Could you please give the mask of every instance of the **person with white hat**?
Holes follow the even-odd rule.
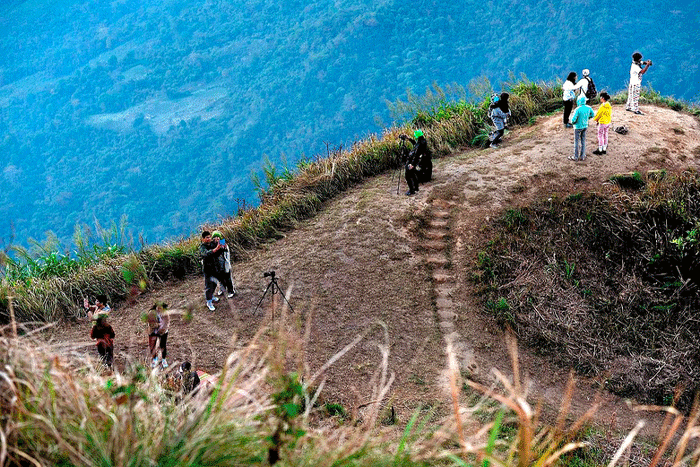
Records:
[[[582,78],[577,82],[576,86],[579,90],[579,96],[583,95],[586,99],[587,102],[591,97],[589,94],[589,89],[591,86],[593,91],[595,91],[595,86],[590,75],[590,69],[582,69]]]

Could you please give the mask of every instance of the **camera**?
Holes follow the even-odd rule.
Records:
[[[275,277],[275,271],[273,270],[269,271],[267,271],[263,273],[263,277],[270,277],[274,279]]]

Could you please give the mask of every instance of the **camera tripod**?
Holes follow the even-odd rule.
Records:
[[[270,280],[257,305],[253,313],[254,315],[260,307],[266,295],[269,293],[274,296],[274,294],[279,293],[283,298],[286,303],[289,307],[292,312],[294,312],[293,308],[282,291],[276,278],[275,271],[264,272],[263,277],[270,277]],[[273,318],[274,316],[274,309],[273,311]]]
[[[405,162],[408,157],[408,149],[402,140],[400,144],[400,159],[398,167],[392,174],[392,187],[393,185],[393,179],[398,172],[398,177],[396,191],[397,196],[400,190],[400,186],[402,175],[403,170],[405,170]]]

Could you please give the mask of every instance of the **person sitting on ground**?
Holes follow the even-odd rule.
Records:
[[[191,363],[188,361],[184,361],[180,366],[178,371],[181,379],[181,385],[183,396],[186,396],[191,393],[195,393],[200,383],[200,379],[196,371],[192,371],[191,367]]]
[[[402,134],[398,138],[410,142],[413,146],[407,157],[405,175],[409,190],[405,195],[412,195],[419,190],[419,183],[428,183],[432,178],[432,158],[428,146],[427,141],[422,130],[415,130],[414,133],[415,140]]]
[[[498,145],[502,140],[507,124],[507,122],[511,115],[508,101],[510,93],[504,92],[493,98],[493,102],[490,107],[490,116],[496,128],[490,146],[492,148],[498,148]]]
[[[152,360],[151,367],[156,368],[159,362],[158,353],[158,349],[160,349],[162,359],[161,364],[164,369],[168,367],[167,358],[167,342],[170,317],[167,311],[167,304],[162,302],[156,302],[150,309],[146,316],[149,334],[148,333],[149,355]]]
[[[608,139],[608,135],[611,124],[611,116],[612,108],[609,102],[610,98],[609,94],[603,90],[600,94],[601,105],[593,118],[597,123],[597,129],[598,149],[592,152],[594,154],[599,155],[607,153]]]
[[[205,287],[205,297],[207,306],[211,312],[215,310],[214,302],[218,302],[218,297],[214,297],[214,292],[217,286],[217,283],[214,278],[228,290],[228,298],[234,297],[235,293],[231,279],[230,273],[226,273],[225,258],[224,254],[228,249],[221,233],[214,231],[218,234],[215,239],[210,231],[206,230],[202,232],[202,238],[199,251],[202,262],[203,268]]]
[[[113,364],[114,344],[115,333],[112,327],[107,321],[107,315],[99,312],[93,315],[95,322],[90,333],[90,337],[96,341],[96,347],[102,363],[106,366],[111,369]]]
[[[88,320],[92,321],[97,314],[105,315],[105,317],[109,315],[112,309],[107,304],[107,298],[105,294],[100,294],[96,296],[95,303],[91,306],[87,298],[84,299],[83,304],[87,312]]]

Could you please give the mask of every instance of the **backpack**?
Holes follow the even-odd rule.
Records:
[[[585,93],[585,97],[588,99],[592,99],[596,97],[597,95],[597,91],[595,85],[591,77],[586,77],[588,84],[587,90]]]

